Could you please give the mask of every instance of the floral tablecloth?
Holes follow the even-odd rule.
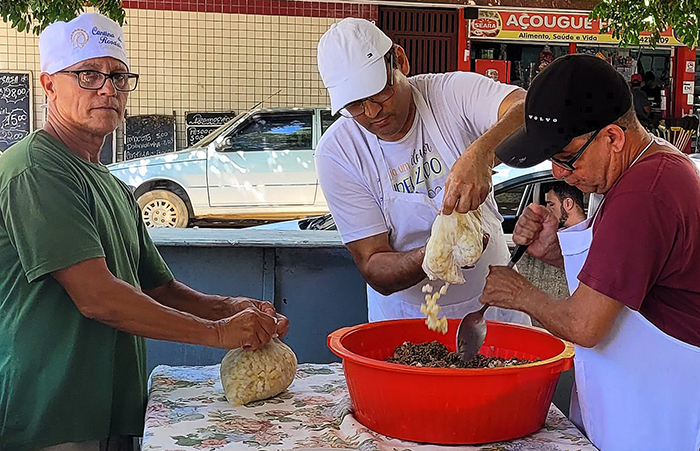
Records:
[[[436,446],[403,441],[383,436],[363,426],[353,416],[341,364],[302,364],[298,366],[295,380],[288,390],[274,398],[237,407],[232,406],[226,401],[219,377],[219,366],[191,367],[157,366],[151,375],[149,396],[142,447],[143,451],[270,451],[293,450],[430,451],[595,451],[596,449],[555,406],[551,406],[545,426],[539,431],[527,437],[513,441],[477,446]]]

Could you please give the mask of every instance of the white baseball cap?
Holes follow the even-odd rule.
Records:
[[[346,18],[332,25],[319,40],[317,57],[319,73],[325,86],[328,90],[331,100],[331,110],[333,114],[351,102],[377,94],[385,87],[387,80],[387,70],[384,56],[391,48],[393,44],[390,38],[372,23],[364,19],[352,18]]]
[[[50,25],[41,33],[39,41],[41,71],[52,74],[85,60],[100,57],[112,57],[129,66],[126,53],[123,32],[120,26],[106,16],[96,13],[85,13],[68,22],[59,21]]]

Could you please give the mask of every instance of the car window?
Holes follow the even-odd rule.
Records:
[[[322,134],[341,116],[337,113],[334,117],[329,110],[321,110],[321,132]]]
[[[517,215],[519,206],[526,187],[527,185],[524,184],[496,193],[495,198],[500,214],[505,217],[511,217]]]
[[[514,228],[517,221],[518,214],[520,213],[519,208],[523,201],[524,195],[531,199],[532,193],[531,184],[526,183],[522,183],[507,189],[499,191],[494,195],[498,206],[499,212],[504,217],[502,225],[504,233],[508,234],[513,233]]]
[[[312,112],[293,113],[263,113],[252,116],[233,137],[232,145],[233,151],[293,150],[312,149]]]

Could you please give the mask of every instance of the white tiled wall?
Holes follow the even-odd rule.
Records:
[[[39,61],[38,36],[32,34],[20,33],[13,29],[6,23],[0,21],[0,71],[27,71],[31,72],[32,76],[34,119],[32,123],[35,130],[43,126],[45,110],[39,106],[45,103],[45,97],[39,81],[40,67]]]
[[[244,111],[281,89],[264,106],[307,106],[328,105],[328,98],[316,69],[316,45],[321,35],[336,19],[323,18],[211,13],[128,9],[124,29],[131,69],[140,74],[139,87],[130,95],[126,114],[177,114],[178,148],[185,148],[184,113],[192,111]],[[45,110],[38,107],[45,102],[39,81],[39,62],[38,37],[11,29],[8,24],[0,23],[0,70],[29,70],[33,72],[35,111],[35,129],[43,126]],[[122,147],[119,131],[118,148]]]

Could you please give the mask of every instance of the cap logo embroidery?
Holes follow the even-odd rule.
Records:
[[[70,40],[74,49],[79,49],[85,46],[89,39],[88,33],[84,29],[77,28],[71,33]]]
[[[543,117],[532,115],[528,115],[528,117],[529,119],[541,122],[550,122],[550,121],[555,123],[559,121],[558,120],[557,118]]]
[[[91,29],[93,35],[99,36],[99,44],[107,44],[115,46],[121,49],[123,48],[121,38],[110,32],[105,30],[101,30],[96,26]]]

